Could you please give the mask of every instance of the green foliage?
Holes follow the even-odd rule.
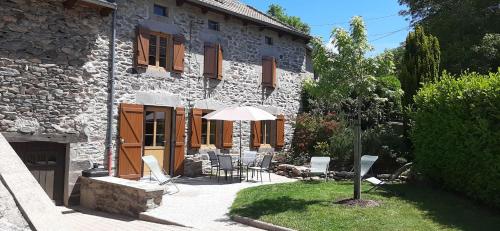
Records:
[[[268,14],[274,17],[280,21],[304,33],[308,34],[310,33],[310,29],[309,25],[303,22],[302,21],[300,17],[294,16],[288,16],[286,13],[285,9],[279,5],[275,4],[271,4],[268,9],[267,14]]]
[[[426,84],[415,97],[416,110],[412,115],[414,125],[411,136],[414,147],[416,165],[423,175],[434,182],[448,189],[464,193],[470,197],[500,208],[500,72],[484,76],[473,73],[463,75],[458,79],[445,74],[440,82],[432,84]]]
[[[399,4],[404,4],[409,8],[402,13],[411,17],[412,23],[422,25],[426,31],[438,38],[441,45],[442,58],[441,67],[454,74],[458,74],[468,69],[471,71],[479,71],[482,73],[488,73],[488,71],[495,71],[500,62],[497,59],[496,66],[491,66],[490,62],[475,62],[475,52],[472,48],[480,44],[485,35],[489,33],[500,34],[500,9],[498,9],[498,0],[463,0],[457,1],[451,0],[399,0]]]
[[[372,63],[368,68],[368,72],[375,76],[381,76],[394,75],[395,73],[396,67],[395,58],[395,54],[394,50],[385,49],[384,52],[372,58],[369,58],[369,62],[373,62]]]
[[[437,81],[439,74],[439,65],[440,59],[439,42],[433,35],[426,35],[422,27],[417,26],[414,31],[409,33],[406,39],[405,46],[405,52],[402,60],[400,77],[399,76],[404,94],[403,101],[405,105],[410,105],[413,101],[413,97],[423,83]]]
[[[500,66],[500,34],[486,34],[481,41],[480,45],[475,45],[472,49],[474,53],[473,64],[474,68],[473,69],[477,70],[482,73],[486,73],[486,72],[494,70]]]

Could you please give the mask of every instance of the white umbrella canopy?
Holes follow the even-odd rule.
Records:
[[[219,110],[215,111],[203,116],[204,119],[211,120],[216,120],[237,121],[249,121],[272,120],[276,120],[276,117],[269,113],[261,109],[255,107],[249,106],[235,106],[233,107],[229,107]]]
[[[239,134],[240,132],[239,156],[240,174],[239,178],[241,182],[242,164],[241,166],[242,143],[242,128],[241,121],[251,121],[272,120],[276,120],[276,117],[269,113],[261,109],[255,107],[247,106],[232,106],[234,107],[229,107],[212,112],[202,117],[203,118],[209,120],[214,120],[235,121],[239,121]]]

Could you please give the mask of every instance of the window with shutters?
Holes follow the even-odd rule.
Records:
[[[204,76],[208,78],[216,79],[221,80],[223,75],[223,52],[222,47],[220,44],[210,43],[206,43],[204,47]]]
[[[170,46],[169,42],[170,36],[168,35],[156,32],[153,32],[149,34],[149,51],[148,64],[151,66],[161,67],[167,69],[168,65],[168,61],[169,49],[168,49]]]
[[[171,70],[175,72],[183,72],[184,68],[184,44],[185,40],[183,34],[175,35],[171,35],[159,32],[150,31],[149,29],[138,26],[137,29],[136,60],[135,61],[136,67],[144,68],[153,67],[163,69],[168,71]]]
[[[217,125],[217,121],[213,120],[209,120],[202,118],[201,129],[201,145],[210,146],[214,146],[216,145]],[[212,111],[203,111],[202,117],[203,116],[204,116]]]

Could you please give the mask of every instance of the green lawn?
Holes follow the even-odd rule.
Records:
[[[472,202],[453,195],[449,193],[432,189],[426,187],[401,184],[389,185],[390,189],[399,194],[397,196],[383,191],[362,194],[362,198],[375,200],[381,203],[380,207],[370,208],[348,207],[343,205],[333,204],[334,201],[351,197],[353,187],[351,182],[335,182],[303,181],[292,183],[260,186],[241,190],[231,208],[231,213],[259,220],[294,229],[315,231],[324,230],[500,230],[500,213],[477,206]],[[363,185],[364,190],[368,188],[368,185]]]

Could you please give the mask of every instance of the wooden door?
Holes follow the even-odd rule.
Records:
[[[175,113],[175,137],[174,160],[173,167],[174,167],[173,171],[175,176],[179,175],[183,175],[184,168],[185,146],[185,109],[181,107],[177,107]]]
[[[119,121],[119,145],[118,168],[118,175],[120,178],[133,179],[139,179],[141,176],[142,156],[143,134],[143,126],[144,120],[143,118],[144,106],[135,104],[125,104],[121,103],[119,113],[120,114]]]
[[[145,108],[144,125],[144,155],[151,155],[155,157],[160,165],[166,172],[170,172],[170,148],[171,126],[171,108],[165,107],[157,107],[149,106]],[[143,176],[150,175],[150,171],[147,165],[143,165]]]

